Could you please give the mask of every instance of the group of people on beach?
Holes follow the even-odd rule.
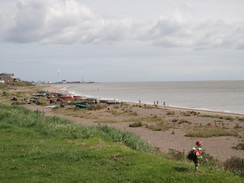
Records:
[[[157,100],[158,101],[154,101],[154,106],[158,106],[159,105],[159,101]],[[163,102],[163,106],[167,105],[165,103],[165,102]],[[141,100],[139,98],[139,102],[141,105]]]

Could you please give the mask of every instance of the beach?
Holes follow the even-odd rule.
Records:
[[[141,100],[141,103],[153,105],[155,103],[161,105],[167,104],[167,106],[185,108],[197,110],[203,110],[223,112],[242,114],[244,114],[244,81],[170,81],[172,82],[163,81],[159,82],[96,82],[91,84],[89,83],[66,83],[55,85],[62,87],[74,95],[78,95],[106,99],[114,99],[125,102],[132,102],[137,103]]]
[[[56,116],[74,121],[84,125],[105,125],[125,131],[131,132],[136,134],[153,146],[158,147],[163,153],[167,153],[171,149],[187,153],[195,145],[195,141],[200,140],[203,142],[202,146],[205,152],[217,159],[223,161],[235,156],[244,159],[244,155],[243,150],[237,150],[233,148],[240,144],[244,143],[244,114],[238,114],[218,112],[200,110],[191,110],[183,108],[178,108],[166,106],[157,106],[139,103],[127,103],[124,105],[119,104],[109,105],[104,105],[102,109],[96,110],[82,110],[77,113],[73,113],[75,107],[66,105],[64,108],[60,108],[56,110],[44,106],[34,105],[24,105],[27,109],[43,111],[46,116]],[[220,135],[213,137],[187,137],[186,134],[200,128],[205,128],[206,131],[214,129],[224,130],[224,132],[234,132],[229,135],[224,136]],[[60,87],[52,87],[43,88],[49,92],[63,92]],[[160,125],[167,126],[167,130],[150,129],[149,127],[153,128],[157,127],[161,128]],[[131,124],[138,122],[141,121],[142,126],[136,127],[130,127]]]
[[[157,105],[158,106],[141,103],[136,103],[130,102],[115,104],[106,104],[102,103],[94,104],[95,108],[91,110],[85,109],[78,109],[73,105],[69,105],[69,100],[64,101],[63,107],[59,107],[60,104],[56,103],[51,105],[45,96],[40,98],[41,105],[37,105],[37,103],[26,103],[26,98],[33,98],[34,91],[45,91],[51,93],[63,93],[65,96],[71,94],[58,86],[42,86],[31,89],[27,87],[15,88],[10,88],[4,91],[8,92],[8,97],[0,97],[0,103],[10,104],[15,101],[10,100],[12,96],[16,96],[21,101],[23,106],[34,111],[42,111],[45,116],[55,116],[73,121],[85,125],[91,125],[95,126],[100,125],[105,125],[137,134],[141,138],[149,143],[153,146],[159,148],[162,153],[167,153],[171,149],[181,152],[188,153],[191,148],[195,146],[195,141],[200,140],[203,142],[202,146],[205,152],[217,159],[223,161],[235,156],[244,159],[244,151],[235,149],[239,144],[244,144],[244,115],[232,113],[216,112],[204,110],[196,110]],[[208,134],[209,131],[213,134],[208,137],[204,137],[200,135]],[[131,127],[131,125],[135,124],[140,122],[140,126],[136,127]],[[195,132],[199,133],[192,136],[188,135]],[[52,107],[56,105],[56,109]]]

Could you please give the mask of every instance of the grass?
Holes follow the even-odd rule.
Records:
[[[78,182],[97,182],[101,183],[106,182],[137,182],[139,183],[148,182],[152,183],[165,182],[243,182],[242,178],[235,176],[230,172],[214,170],[206,167],[201,167],[201,171],[195,174],[193,165],[188,163],[168,160],[159,155],[155,154],[155,149],[131,133],[122,132],[118,130],[106,126],[92,127],[86,127],[67,120],[60,119],[55,117],[44,117],[42,113],[38,111],[31,111],[18,106],[8,106],[0,104],[0,146],[5,148],[0,148],[0,156],[1,160],[0,167],[1,172],[0,177],[1,182],[43,182],[47,183]]]
[[[244,143],[239,143],[236,147],[232,147],[235,149],[238,150],[244,150]]]
[[[182,120],[179,120],[178,124],[185,124],[183,123],[189,124],[193,124],[191,122],[185,119],[180,119]]]
[[[165,114],[168,115],[175,115],[175,112],[173,111],[169,111]]]
[[[154,131],[166,131],[170,129],[171,128],[173,128],[173,126],[167,123],[163,122],[158,122],[154,125],[147,125],[146,127],[151,130]]]
[[[23,81],[19,82],[7,83],[0,83],[0,88],[4,88],[14,86],[34,86],[31,82]]]
[[[194,129],[191,129],[191,130],[187,132],[185,136],[190,137],[199,137],[206,138],[210,137],[225,136],[238,136],[238,133],[234,131],[231,131],[227,129],[220,127],[194,127]]]
[[[202,117],[213,118],[222,119],[230,121],[234,121],[236,119],[230,116],[226,116],[212,115],[206,115],[200,114],[197,116]],[[237,118],[241,121],[242,118]]]

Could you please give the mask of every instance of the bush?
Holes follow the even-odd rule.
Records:
[[[2,96],[8,96],[8,93],[5,91],[3,91]]]
[[[129,127],[141,127],[142,126],[142,122],[136,122],[134,123],[129,125]]]
[[[191,122],[187,120],[183,119],[182,118],[179,122],[179,124],[186,123],[191,124]]]
[[[172,128],[172,126],[166,123],[162,122],[159,122],[155,125],[147,125],[146,127],[151,130],[154,131],[166,131],[171,128]]]
[[[201,163],[201,165],[213,167],[222,167],[222,166],[221,162],[217,159],[213,157],[207,153],[204,153],[203,158],[200,163]]]
[[[166,115],[174,115],[176,113],[173,111],[169,111],[169,113],[168,111]]]
[[[234,173],[243,177],[244,175],[244,159],[242,159],[238,157],[232,157],[230,158],[224,162],[224,166],[225,170],[228,170]]]
[[[176,161],[185,161],[186,159],[185,151],[181,152],[173,149],[169,149],[168,153],[167,154],[170,159]]]
[[[238,150],[244,150],[244,143],[239,143],[236,147],[232,147],[235,149]]]

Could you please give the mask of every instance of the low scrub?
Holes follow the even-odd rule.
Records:
[[[34,86],[31,82],[23,81],[19,82],[15,82],[9,83],[0,83],[0,88],[4,88],[12,86]]]
[[[218,160],[215,158],[211,156],[207,153],[205,151],[204,156],[204,158],[200,160],[200,162],[201,166],[216,167],[222,167],[222,163]],[[167,154],[167,157],[170,159],[177,161],[189,161],[189,159],[187,157],[188,152],[182,151],[183,152],[172,149],[170,149]]]
[[[195,127],[195,128],[186,133],[186,135],[184,136],[191,137],[199,137],[206,138],[210,137],[225,136],[238,136],[237,132],[228,130],[228,129],[223,128],[219,127]]]
[[[239,143],[236,147],[232,147],[235,149],[238,150],[244,150],[244,143]]]
[[[130,124],[129,127],[142,127],[143,126],[142,122],[137,122]]]
[[[168,115],[175,115],[175,112],[173,111],[169,111],[165,114]]]
[[[226,116],[212,115],[208,115],[201,114],[197,115],[200,117],[204,117],[213,118],[222,119],[232,121],[234,121],[234,118],[230,116]]]
[[[205,152],[203,156],[203,159],[200,159],[199,164],[200,162],[200,166],[204,166],[216,169],[217,170],[223,170],[223,169],[234,173],[234,174],[239,176],[244,177],[244,159],[242,159],[238,157],[232,157],[223,162],[222,162]],[[184,161],[189,161],[187,158],[187,153],[186,155],[185,151],[179,151],[172,149],[170,149],[167,154],[167,157],[172,160],[186,162]]]
[[[173,127],[173,126],[167,123],[163,122],[159,122],[154,125],[146,125],[147,128],[154,131],[166,131],[171,128]]]
[[[232,157],[230,158],[224,162],[224,166],[225,170],[228,170],[240,176],[244,177],[244,159],[242,159],[238,157]]]
[[[179,120],[178,124],[182,124],[186,123],[189,124],[193,124],[189,121],[184,119],[180,119],[182,120]]]

